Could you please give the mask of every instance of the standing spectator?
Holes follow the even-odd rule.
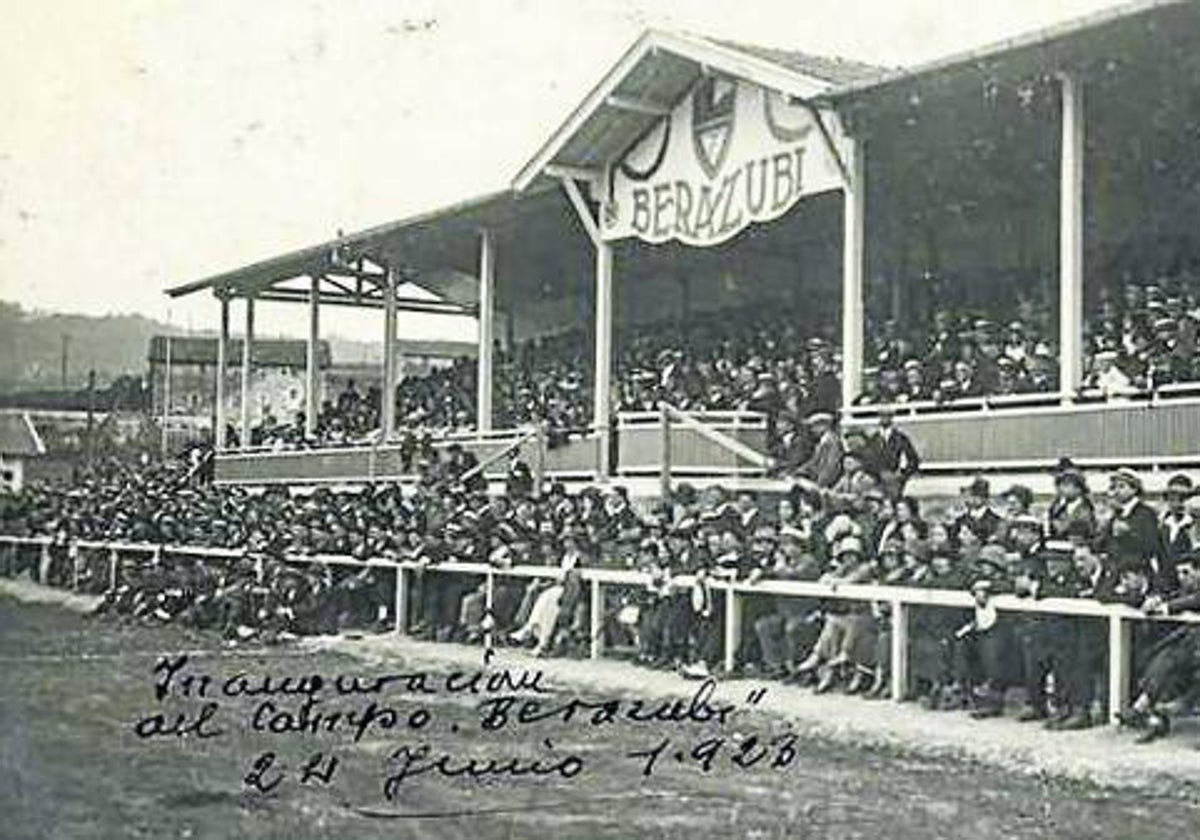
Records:
[[[1085,478],[1081,472],[1068,462],[1055,475],[1055,494],[1047,513],[1047,523],[1050,546],[1056,550],[1070,550],[1073,544],[1089,545],[1094,538],[1096,530],[1096,516]]]
[[[879,430],[877,435],[881,452],[882,478],[885,490],[895,499],[903,495],[906,484],[920,469],[920,457],[910,438],[902,430],[895,428],[893,413],[890,409],[882,409],[879,414],[878,421]]]
[[[1193,495],[1194,487],[1190,478],[1182,473],[1171,477],[1167,484],[1165,496],[1166,506],[1159,518],[1159,529],[1164,559],[1167,564],[1174,566],[1197,554],[1192,534],[1194,519],[1187,510],[1187,502]]]
[[[1115,510],[1101,533],[1101,546],[1118,572],[1125,580],[1125,588],[1141,587],[1144,594],[1168,596],[1179,586],[1174,566],[1163,555],[1157,517],[1151,507],[1143,501],[1144,488],[1141,478],[1131,469],[1123,468],[1116,471],[1110,478],[1110,491],[1115,503]]]
[[[841,474],[844,451],[843,443],[837,432],[833,414],[826,412],[818,412],[809,416],[808,423],[817,437],[817,441],[811,456],[798,470],[799,475],[812,481],[824,488],[832,487],[838,480]]]

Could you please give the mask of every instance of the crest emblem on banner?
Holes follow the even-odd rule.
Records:
[[[737,85],[733,80],[717,76],[706,76],[697,84],[692,97],[692,135],[697,158],[702,168],[709,178],[714,178],[724,163],[730,149],[734,125]]]

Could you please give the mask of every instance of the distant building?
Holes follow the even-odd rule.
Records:
[[[31,461],[46,455],[46,448],[28,414],[24,412],[0,412],[0,492],[19,492],[24,485],[28,466]]]
[[[190,417],[207,424],[215,413],[217,338],[153,336],[150,342],[148,356],[151,413],[156,417],[164,416],[164,405],[169,393],[170,415],[174,417]],[[255,339],[251,395],[251,419],[255,424],[268,414],[280,420],[288,419],[304,408],[307,361],[307,343],[302,340]],[[240,417],[242,343],[241,339],[231,339],[227,346],[225,390],[225,407],[228,417]],[[325,373],[332,365],[329,343],[322,341],[317,344],[318,384],[324,390]],[[170,372],[170,388],[166,388],[168,368]]]

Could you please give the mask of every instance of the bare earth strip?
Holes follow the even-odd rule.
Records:
[[[975,722],[960,716],[841,697],[814,697],[801,690],[747,681],[721,682],[717,693],[744,706],[750,690],[766,685],[764,700],[715,733],[726,740],[721,758],[706,772],[693,761],[663,760],[648,779],[626,755],[668,735],[678,745],[715,734],[711,725],[669,727],[627,723],[606,727],[553,722],[482,734],[477,697],[441,693],[421,700],[397,694],[388,700],[407,712],[424,705],[433,721],[423,732],[373,730],[357,743],[343,735],[278,736],[246,727],[257,699],[222,699],[222,738],[138,740],[133,723],[158,708],[186,708],[186,704],[156,704],[151,671],[161,654],[189,651],[193,668],[224,678],[238,672],[280,675],[413,673],[445,674],[480,667],[479,648],[418,643],[387,636],[319,640],[268,648],[251,643],[231,648],[215,637],[168,626],[149,627],[82,615],[89,602],[24,583],[1,582],[0,595],[0,839],[285,838],[429,838],[594,840],[598,838],[947,838],[1091,840],[1163,840],[1193,837],[1200,822],[1200,757],[1193,732],[1145,749],[1115,731],[1052,734],[1007,721]],[[389,755],[424,743],[460,758],[544,758],[543,738],[587,761],[587,772],[574,780],[528,778],[481,781],[424,776],[407,780],[391,800],[384,795]],[[493,666],[544,667],[554,700],[690,696],[697,684],[615,661],[535,660],[503,649]],[[247,769],[267,749],[292,771],[314,751],[340,758],[337,775],[329,786],[286,783],[270,795],[255,794],[242,783]],[[780,734],[796,733],[800,758],[783,770],[733,767],[727,757],[740,736]]]
[[[926,711],[911,703],[899,704],[834,694],[815,695],[809,690],[752,679],[721,680],[715,699],[741,703],[754,689],[767,689],[757,708],[793,721],[800,732],[860,747],[895,749],[928,757],[978,761],[1012,772],[1037,775],[1046,774],[1108,786],[1155,790],[1173,782],[1200,787],[1200,726],[1190,720],[1180,723],[1173,738],[1146,745],[1133,744],[1132,735],[1115,727],[1099,727],[1083,732],[1048,732],[1036,724],[1021,724],[1012,719],[972,720],[966,713]],[[535,659],[515,650],[501,648],[492,662],[494,667],[543,668],[554,685],[566,685],[582,692],[635,691],[638,695],[655,698],[691,695],[697,685],[669,672],[649,670],[616,660]],[[478,667],[482,659],[478,648],[421,642],[389,636],[372,636],[359,639],[325,638],[304,640],[313,649],[342,651],[384,665],[398,661]]]

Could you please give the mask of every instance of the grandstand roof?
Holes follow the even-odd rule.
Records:
[[[1182,0],[1137,0],[1105,11],[915,67],[890,70],[854,61],[716,39],[683,32],[648,30],[630,48],[514,178],[513,189],[485,194],[442,208],[410,216],[166,290],[172,298],[208,289],[222,296],[255,296],[269,300],[304,301],[308,285],[288,287],[289,282],[311,276],[323,277],[322,303],[381,306],[386,264],[401,268],[403,278],[439,295],[440,301],[400,297],[400,309],[470,314],[472,293],[461,281],[475,277],[479,229],[522,228],[528,263],[513,274],[536,272],[536,237],[570,235],[575,215],[556,186],[559,176],[595,180],[603,164],[622,153],[669,112],[703,73],[714,71],[729,74],[807,101],[852,108],[876,94],[901,93],[924,79],[950,77],[970,68],[989,69],[1002,60],[1032,57],[1049,64],[1076,48],[1086,50],[1115,31],[1173,26],[1168,14],[1194,14],[1200,5]]]
[[[620,156],[670,111],[705,73],[716,71],[807,100],[845,85],[880,76],[882,69],[858,62],[712,39],[688,33],[648,30],[631,46],[593,90],[517,175],[512,184],[520,192],[541,180],[566,175],[584,180],[595,180],[604,164]]]
[[[45,454],[46,448],[28,413],[0,412],[0,455],[21,457],[25,457]]]
[[[1097,12],[962,52],[910,67],[878,72],[873,77],[866,75],[859,79],[844,82],[817,99],[842,101],[855,96],[941,73],[984,64],[1000,58],[1035,51],[1044,51],[1055,45],[1061,45],[1083,36],[1094,36],[1112,28],[1124,26],[1140,21],[1154,21],[1153,13],[1172,8],[1186,10],[1189,6],[1195,11],[1195,3],[1190,0],[1133,0]]]

